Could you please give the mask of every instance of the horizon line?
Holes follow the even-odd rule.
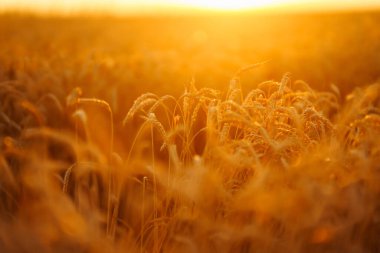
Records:
[[[368,6],[361,6],[357,4],[353,4],[346,6],[326,6],[322,4],[286,4],[274,6],[257,7],[233,10],[224,10],[199,7],[183,6],[172,6],[162,5],[146,6],[142,8],[133,8],[129,9],[125,7],[118,9],[115,7],[111,7],[103,9],[95,8],[77,8],[65,9],[49,8],[45,9],[21,7],[7,8],[0,8],[0,14],[20,14],[44,16],[110,16],[121,17],[156,16],[187,16],[229,14],[233,15],[242,14],[287,14],[330,13],[375,12],[380,11],[380,2],[379,4]]]

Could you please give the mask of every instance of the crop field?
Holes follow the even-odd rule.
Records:
[[[21,14],[0,14],[0,253],[30,252],[137,253],[243,252],[342,252],[353,253],[380,252],[380,13],[374,12],[316,14],[223,14],[157,17],[67,16],[44,16]]]

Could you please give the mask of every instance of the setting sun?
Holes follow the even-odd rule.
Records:
[[[270,7],[274,5],[282,4],[287,3],[290,1],[288,0],[248,0],[250,1],[242,0],[229,1],[227,0],[210,0],[206,1],[200,0],[183,0],[182,2],[187,5],[190,6],[198,8],[206,9],[223,10],[238,10],[258,8],[266,7]]]

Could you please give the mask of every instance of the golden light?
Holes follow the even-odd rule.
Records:
[[[380,8],[379,0],[283,0],[53,0],[0,0],[0,11],[15,10],[19,10],[49,12],[68,12],[68,13],[85,11],[104,12],[102,11],[121,14],[167,13],[175,13],[194,10],[225,11],[239,11],[250,10],[275,9],[280,6],[282,10],[288,9],[291,10],[299,9],[304,10],[329,9],[337,9]]]
[[[197,8],[207,9],[220,10],[238,10],[251,9],[260,8],[273,7],[278,5],[285,4],[291,2],[291,0],[182,0],[181,2],[185,5]]]

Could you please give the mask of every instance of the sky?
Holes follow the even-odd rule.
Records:
[[[305,10],[324,9],[330,10],[337,9],[380,9],[380,0],[226,0],[133,0],[0,0],[0,11],[17,11],[48,12],[48,13],[55,12],[67,13],[84,12],[108,12],[120,14],[130,14],[159,13],[163,12],[168,13],[172,13],[189,10],[236,11],[254,9],[268,9],[268,8]]]

